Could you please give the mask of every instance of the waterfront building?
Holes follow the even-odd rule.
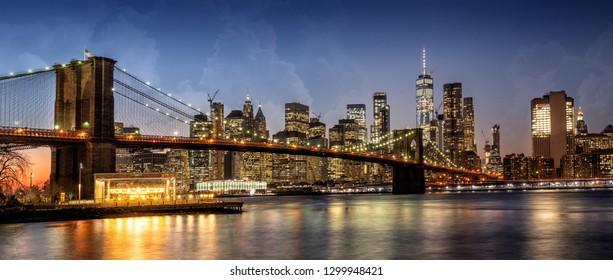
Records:
[[[425,46],[422,51],[422,72],[416,81],[416,128],[422,128],[425,132],[429,131],[431,122],[435,119],[434,110],[433,91],[434,89],[432,76],[426,72],[426,51]]]
[[[211,152],[208,150],[189,150],[189,163],[190,189],[194,189],[196,183],[206,181],[210,179],[211,157]],[[208,116],[203,114],[194,115],[194,120],[190,122],[190,137],[206,139],[212,138],[212,123]]]
[[[566,178],[579,178],[602,177],[609,177],[613,176],[610,163],[610,157],[613,156],[613,133],[606,133],[608,127],[600,133],[584,133],[575,135],[574,138],[575,153],[563,156],[562,161],[562,175]]]
[[[555,171],[552,158],[534,157],[525,157],[524,154],[514,154],[504,156],[503,161],[503,174],[505,180],[525,180],[546,179],[554,177]]]
[[[307,163],[306,156],[298,155],[277,154],[273,154],[273,173],[272,171],[273,182],[280,183],[284,183],[305,182],[306,180]],[[273,142],[278,143],[284,143],[287,145],[305,145],[306,141],[306,134],[298,131],[281,131],[273,135]]]
[[[594,152],[596,159],[596,166],[594,176],[598,178],[613,178],[613,149],[605,149],[599,150]]]
[[[454,83],[448,83],[443,85],[443,95],[444,117],[444,129],[443,136],[445,149],[444,152],[452,162],[459,164],[460,153],[463,149],[464,144],[463,137],[462,112],[462,84],[458,82]]]
[[[94,174],[94,202],[99,203],[113,201],[154,200],[175,199],[178,192],[176,184],[176,174],[171,172],[159,172],[155,173],[98,173]]]
[[[358,125],[358,137],[360,141],[365,142],[367,139],[366,115],[366,109],[365,104],[347,104],[347,119],[355,120]]]
[[[240,173],[243,180],[259,181],[272,182],[273,155],[269,153],[255,152],[244,152],[242,155],[242,159]],[[253,139],[256,141],[268,141],[269,133],[266,127],[266,119],[263,113],[261,104],[259,104],[258,109],[253,122],[254,130]]]
[[[360,126],[357,120],[353,119],[340,119],[337,124],[329,130],[330,140],[330,147],[334,149],[346,149],[360,144],[363,142],[360,138]],[[329,160],[328,172],[331,179],[337,181],[345,181],[349,182],[360,181],[364,181],[367,176],[367,171],[365,163],[354,161],[333,158]]]
[[[324,182],[328,180],[328,167],[329,159],[321,157],[307,157],[307,182]],[[326,125],[320,121],[318,117],[310,119],[309,130],[307,136],[307,141],[306,145],[309,146],[321,148],[328,148],[328,140],[326,137]]]
[[[233,180],[212,180],[214,181],[201,182],[196,185],[196,191],[201,192],[211,193],[226,194],[246,194],[265,193],[267,188],[267,182],[263,181],[255,181]]]
[[[594,175],[596,164],[596,158],[595,154],[589,153],[582,153],[578,154],[568,154],[563,156],[561,165],[562,167],[562,177],[567,178],[593,178],[595,174]]]
[[[230,140],[239,141],[245,139],[244,120],[243,115],[243,111],[239,110],[232,110],[225,118],[225,122],[224,132],[226,140]],[[242,178],[241,174],[240,174],[242,157],[242,153],[234,151],[225,151],[224,154],[224,179],[238,179]]]
[[[531,124],[532,146],[532,155],[536,157],[539,156],[547,158],[553,158],[555,169],[560,170],[560,164],[563,155],[574,153],[573,137],[574,131],[574,100],[566,95],[565,91],[552,91],[540,98],[536,98],[531,101]],[[556,172],[561,175],[561,171]]]
[[[169,149],[167,151],[166,162],[162,171],[166,173],[174,173],[177,187],[177,193],[183,193],[189,191],[190,185],[190,180],[189,155],[188,150],[182,149]]]
[[[273,135],[273,142],[278,143],[284,143],[288,145],[295,145],[302,146],[306,145],[310,126],[309,110],[309,106],[295,102],[285,104],[285,130],[277,133]],[[307,157],[302,155],[291,155],[273,154],[273,164],[274,168],[272,173],[274,182],[282,183],[305,182],[307,179]]]

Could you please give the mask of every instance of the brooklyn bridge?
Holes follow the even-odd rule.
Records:
[[[51,170],[50,183],[60,188],[72,189],[81,181],[83,198],[94,197],[94,175],[98,173],[114,173],[116,169],[116,148],[145,149],[149,148],[162,149],[211,150],[266,153],[336,158],[387,165],[392,167],[393,194],[425,193],[426,173],[470,180],[484,180],[495,179],[494,175],[460,168],[452,162],[432,143],[422,137],[422,131],[418,129],[399,130],[373,141],[342,149],[308,146],[291,145],[269,141],[254,141],[216,138],[188,137],[177,133],[188,128],[195,115],[203,113],[191,104],[176,98],[116,66],[113,59],[102,57],[91,57],[86,60],[77,60],[36,71],[29,70],[23,73],[12,73],[0,78],[0,144],[22,149],[46,146],[51,147]],[[118,120],[141,120],[141,131],[155,131],[158,133],[116,134],[114,124]],[[394,152],[382,153],[380,148],[381,144],[395,147]],[[140,113],[128,108],[141,108]],[[157,121],[160,117],[165,121]]]

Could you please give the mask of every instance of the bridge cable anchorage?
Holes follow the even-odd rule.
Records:
[[[115,65],[115,69],[124,74],[135,80],[141,84],[153,90],[154,91],[159,93],[186,107],[198,113],[203,113],[198,109],[174,97],[169,93],[164,92],[159,89],[152,86],[146,82],[116,66]]]
[[[164,102],[145,93],[126,84],[116,79],[115,78],[114,82],[137,94],[166,108],[176,113],[192,120],[193,120],[193,115],[180,110]],[[139,102],[123,93],[119,93],[117,89],[115,89],[115,93],[117,93],[127,98],[144,106],[149,107],[151,107],[145,103]]]

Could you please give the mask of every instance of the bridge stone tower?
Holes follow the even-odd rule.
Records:
[[[51,183],[55,193],[63,192],[67,195],[73,195],[73,199],[77,198],[79,190],[79,181],[81,181],[81,199],[92,199],[94,195],[94,173],[115,173],[115,156],[116,140],[114,134],[114,115],[113,76],[115,61],[111,59],[102,57],[93,57],[85,61],[73,61],[69,64],[55,65],[56,79],[55,124],[55,130],[69,130],[82,131],[88,134],[88,140],[84,145],[76,146],[63,146],[52,147]]]
[[[393,165],[393,194],[420,194],[425,193],[425,176],[424,164],[423,132],[423,128],[416,128],[418,129],[396,130],[394,132],[394,138],[398,138],[396,134],[402,135],[401,140],[395,141],[393,148],[393,154],[396,156],[401,158],[406,157],[413,160],[416,160],[418,164],[406,164],[398,163]]]

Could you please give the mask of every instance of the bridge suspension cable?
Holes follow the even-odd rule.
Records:
[[[0,126],[11,127],[26,127],[48,129],[54,128],[54,114],[56,85],[55,72],[48,70],[41,71],[21,74],[0,78]]]
[[[181,99],[178,99],[172,96],[172,94],[170,93],[163,92],[160,88],[156,88],[150,85],[150,83],[144,81],[133,75],[129,73],[123,69],[118,68],[120,67],[115,66],[115,69],[119,71],[118,72],[122,73],[131,78],[135,81],[138,81],[141,85],[146,87],[152,90],[152,91],[160,94],[179,104],[183,105],[183,107],[188,109],[194,112],[191,112],[197,114],[202,112],[200,108],[196,108],[191,105],[191,104],[183,102]]]
[[[202,112],[181,100],[174,97],[170,93],[166,93],[120,68],[115,66],[114,77],[114,86],[113,90],[116,98],[115,101],[115,117],[116,121],[125,123],[125,125],[138,128],[140,134],[162,135],[187,136],[189,132],[189,123],[194,120],[194,116]]]

